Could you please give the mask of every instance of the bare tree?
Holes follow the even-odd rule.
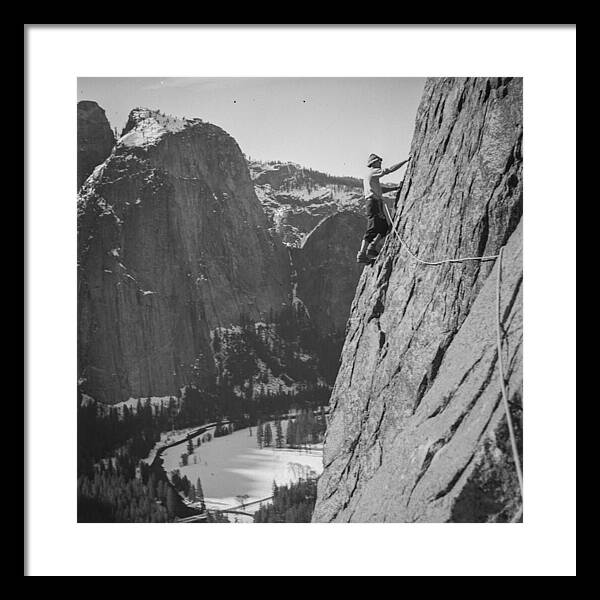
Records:
[[[249,496],[248,494],[242,494],[244,495],[240,495],[236,496],[236,498],[239,502],[243,510],[245,507],[245,503]]]

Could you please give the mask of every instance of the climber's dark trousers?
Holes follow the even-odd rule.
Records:
[[[368,243],[370,243],[375,239],[378,234],[383,238],[388,234],[390,228],[386,219],[378,216],[369,216],[367,229],[363,239]]]
[[[371,243],[379,234],[382,238],[386,236],[390,228],[386,219],[381,216],[381,201],[372,196],[367,200],[366,211],[368,219],[367,229],[363,239],[368,243]]]

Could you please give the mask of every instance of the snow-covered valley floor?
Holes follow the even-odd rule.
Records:
[[[162,454],[164,470],[169,474],[172,470],[177,469],[195,485],[197,478],[200,478],[207,508],[216,510],[240,506],[240,496],[246,496],[244,503],[251,503],[271,496],[273,482],[280,484],[295,482],[301,477],[306,477],[311,470],[317,475],[321,475],[323,450],[321,445],[312,446],[309,450],[302,450],[267,448],[258,449],[255,434],[257,429],[253,427],[251,437],[247,428],[226,436],[215,438],[195,448],[187,466],[180,466],[181,455],[187,452],[185,443],[168,449]],[[260,508],[260,503],[246,508],[245,512],[253,513]],[[282,427],[285,435],[286,424],[284,420]]]

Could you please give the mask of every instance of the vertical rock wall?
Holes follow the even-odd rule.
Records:
[[[411,259],[395,238],[390,235],[375,265],[364,269],[354,298],[341,364],[331,401],[331,412],[314,521],[394,521],[398,522],[505,521],[520,518],[521,503],[502,404],[495,341],[495,265],[493,261],[424,266]],[[429,79],[418,111],[411,151],[412,157],[397,206],[396,223],[403,238],[419,257],[429,260],[495,254],[506,244],[501,290],[501,310],[507,383],[518,440],[521,445],[522,401],[522,272],[521,254],[522,174],[522,80],[515,78]]]
[[[96,166],[102,163],[109,155],[115,143],[114,136],[104,111],[95,101],[79,101],[77,107],[77,186],[78,190]]]
[[[127,398],[166,395],[191,382],[207,383],[215,372],[210,346],[210,329],[237,322],[242,314],[257,321],[289,302],[289,257],[283,245],[269,234],[265,215],[255,195],[244,158],[234,139],[218,127],[199,121],[182,121],[151,110],[134,110],[113,154],[87,181],[81,191],[78,204],[79,312],[79,370],[85,391],[98,400],[113,403]]]
[[[366,218],[353,212],[341,212],[326,218],[306,237],[300,249],[292,249],[297,275],[297,295],[301,298],[309,312],[311,319],[321,333],[344,331],[350,311],[351,304],[362,269],[355,259],[365,228]]]

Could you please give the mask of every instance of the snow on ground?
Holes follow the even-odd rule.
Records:
[[[195,485],[198,477],[200,477],[206,505],[210,509],[219,509],[240,506],[240,499],[236,496],[247,495],[246,504],[272,496],[273,480],[278,484],[292,483],[312,471],[319,476],[323,470],[322,461],[323,452],[322,443],[305,450],[265,448],[259,449],[256,442],[256,428],[252,427],[252,437],[247,429],[240,430],[229,435],[217,438],[194,448],[194,454],[190,456],[188,466],[180,467],[180,457],[186,450],[186,444],[170,448],[163,453],[163,467],[168,474],[176,468]],[[246,512],[255,512],[261,505],[248,506]],[[282,424],[284,435],[287,424],[284,420]],[[234,515],[229,515],[230,520],[234,520]],[[270,424],[274,432],[274,423]]]
[[[84,407],[94,403],[95,402],[94,398],[87,394],[83,393],[81,395],[81,406]]]
[[[136,410],[139,401],[141,400],[143,406],[148,402],[148,397],[135,398],[131,397],[129,399],[112,405],[115,408],[122,410],[125,406],[131,410]],[[177,405],[178,401],[176,396],[171,395],[159,397],[153,396],[149,397],[151,405],[155,408],[160,408],[161,405],[168,406],[171,399],[173,399]]]
[[[85,393],[81,393],[81,406],[86,406],[90,404],[95,403],[100,414],[107,414],[111,409],[116,409],[118,415],[122,416],[124,407],[127,407],[131,412],[136,412],[139,400],[144,407],[148,401],[148,397],[136,398],[131,397],[127,400],[114,404],[106,404],[96,400],[91,396]],[[150,403],[155,413],[163,406],[167,408],[172,398],[176,407],[180,405],[180,399],[175,395],[158,397],[154,396],[150,397]],[[183,394],[185,388],[180,388],[180,394]],[[79,381],[80,385],[85,382],[85,378]]]

